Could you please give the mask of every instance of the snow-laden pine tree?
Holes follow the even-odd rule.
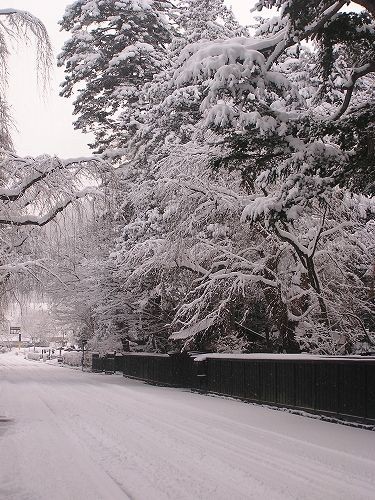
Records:
[[[297,328],[313,311],[312,329],[320,327],[328,332],[346,328],[337,326],[337,296],[327,288],[327,262],[321,260],[324,246],[328,245],[327,238],[336,238],[343,234],[343,221],[348,213],[344,206],[337,208],[346,192],[334,190],[341,185],[359,189],[364,189],[348,171],[363,168],[363,159],[369,167],[373,162],[371,151],[371,132],[368,128],[368,119],[355,122],[365,129],[364,142],[359,129],[345,122],[343,117],[350,96],[356,119],[358,114],[368,118],[368,101],[371,107],[371,20],[368,15],[338,14],[343,4],[314,3],[301,17],[301,4],[289,2],[285,9],[280,1],[281,13],[279,20],[262,24],[259,38],[231,36],[210,40],[202,39],[183,47],[175,61],[172,81],[160,86],[162,97],[147,115],[152,138],[147,144],[164,143],[157,137],[159,123],[162,139],[169,130],[168,140],[176,145],[185,131],[183,118],[189,108],[195,126],[199,120],[199,112],[203,115],[201,124],[203,135],[209,128],[225,138],[226,146],[215,162],[216,166],[224,165],[242,171],[246,187],[253,194],[243,212],[242,220],[266,223],[266,231],[272,231],[289,257],[267,261],[256,267],[276,293],[267,292],[269,304],[273,303],[274,322],[281,334],[283,348],[291,349]],[[357,202],[362,207],[351,223],[352,230],[345,228],[346,239],[350,240],[359,230],[361,217],[367,217],[373,210],[371,200],[364,198]],[[321,53],[327,52],[331,43],[333,62],[326,57],[306,56],[306,50],[298,44],[312,37],[319,42]],[[336,19],[341,18],[345,33],[348,16],[356,25],[351,43],[342,44],[345,36],[333,38],[331,32],[340,26]],[[366,308],[366,287],[360,275],[372,265],[369,253],[357,275],[364,295],[364,309],[356,308],[357,319]],[[362,56],[363,69],[360,73],[353,67],[353,52]],[[183,316],[185,323],[193,326],[199,316],[190,307],[191,316]],[[294,73],[297,69],[305,81],[299,82]],[[206,297],[212,297],[212,287],[207,285]],[[202,302],[197,299],[193,301],[202,313]],[[354,97],[351,82],[358,84]],[[177,127],[168,126],[176,118]],[[362,147],[365,140],[370,145],[366,148]],[[368,188],[372,184],[363,178]],[[289,280],[279,280],[284,274]],[[302,31],[300,19],[305,23]],[[295,297],[288,295],[293,289]],[[232,270],[225,277],[233,276]]]
[[[176,299],[181,293],[174,296],[179,278],[176,273],[154,266],[153,271],[142,273],[141,261],[136,261],[139,268],[131,280],[126,278],[126,266],[137,253],[131,251],[129,238],[127,244],[129,255],[125,255],[125,246],[120,253],[125,257],[118,262],[112,258],[103,257],[102,268],[109,271],[101,281],[101,289],[106,298],[101,305],[98,300],[96,308],[99,328],[105,329],[110,323],[112,332],[127,328],[139,332],[143,329],[143,337],[162,330],[163,344],[169,333],[165,323],[172,320],[171,312],[176,306]],[[179,30],[168,49],[168,63],[171,68],[181,48],[192,41],[196,41],[202,37],[210,39],[223,38],[240,33],[239,26],[221,0],[211,0],[203,2],[182,2],[179,16],[175,18]],[[112,218],[111,224],[122,234],[124,225],[132,224],[137,217],[143,216],[143,211],[139,204],[139,192],[144,193],[145,217],[149,210],[146,205],[159,198],[159,193],[152,193],[153,178],[157,174],[158,166],[151,172],[159,156],[169,155],[170,145],[160,139],[157,150],[151,148],[148,140],[147,142],[150,153],[147,163],[139,162],[136,170],[130,176],[128,169],[124,167],[123,172],[118,171],[118,175],[122,180],[122,186],[117,193],[118,210],[119,218]],[[143,103],[158,104],[162,96],[168,95],[169,90],[164,90],[174,71],[173,67],[168,71],[162,71],[154,82],[145,85],[147,93],[142,97],[143,101],[134,103],[133,112],[138,114],[138,118],[132,122],[135,128],[140,127],[142,141],[145,134],[144,111]],[[116,141],[111,141],[111,146],[117,147],[126,144],[128,137],[125,133],[129,119],[127,100],[123,99],[124,109],[120,116],[123,121],[120,125],[116,124]],[[177,128],[180,117],[187,122],[192,119],[190,111],[177,115],[176,110],[171,109],[170,118]],[[172,128],[169,124],[158,127],[164,137],[172,134]],[[85,280],[76,285],[76,291],[85,286]],[[124,70],[131,67],[128,60],[124,60]],[[107,37],[108,49],[110,53],[112,40]],[[72,305],[76,294],[72,289]],[[151,122],[151,134],[156,125]],[[113,91],[116,91],[116,80],[113,80],[114,86]],[[137,249],[141,248],[141,234],[140,239]],[[134,36],[130,29],[129,36]],[[113,148],[108,154],[113,155]],[[133,26],[136,35],[138,30]],[[196,115],[195,122],[200,118]],[[163,116],[169,116],[166,111]],[[87,288],[87,295],[91,293]]]
[[[224,0],[181,0],[177,4],[176,28],[177,32],[168,48],[168,66],[162,71],[154,76],[153,81],[146,85],[144,89],[149,104],[141,125],[129,145],[128,154],[133,161],[137,160],[143,164],[150,163],[150,155],[158,151],[160,157],[164,154],[163,146],[190,141],[197,131],[196,125],[200,119],[199,107],[202,95],[205,90],[204,81],[194,85],[187,85],[182,88],[176,83],[175,76],[176,71],[180,66],[181,53],[185,51],[188,46],[199,44],[201,40],[208,41],[223,40],[229,38],[246,34],[247,30],[238,23],[231,10],[225,5]]]
[[[246,33],[245,27],[241,27],[235,18],[231,9],[221,0],[180,0],[178,3],[178,9],[179,13],[178,20],[179,31],[181,35],[179,39],[175,39],[173,45],[172,50],[180,49],[190,43],[194,43],[203,40],[213,40],[226,38],[235,34]]]
[[[178,290],[178,281],[185,282],[184,271],[179,271],[178,266],[166,267],[161,259],[146,271],[149,259],[140,257],[149,244],[142,245],[146,234],[137,231],[130,237],[125,235],[130,227],[136,228],[140,218],[145,217],[145,224],[147,228],[160,198],[159,190],[161,181],[158,160],[179,153],[174,149],[176,145],[186,143],[194,132],[194,126],[199,119],[199,109],[194,107],[194,101],[198,96],[185,91],[180,96],[178,89],[172,85],[176,62],[183,47],[202,38],[212,40],[240,34],[242,30],[222,0],[206,0],[202,2],[191,0],[178,3],[177,32],[168,49],[168,67],[154,77],[153,81],[145,85],[146,99],[149,104],[149,109],[144,115],[138,131],[130,142],[128,150],[128,158],[131,164],[137,164],[135,169],[124,168],[123,184],[132,189],[123,190],[123,206],[129,207],[132,213],[123,230],[124,237],[121,252],[117,243],[116,250],[116,261],[112,260],[113,264],[112,272],[115,277],[108,285],[123,283],[118,293],[123,294],[125,304],[133,304],[122,309],[111,307],[109,300],[107,306],[114,311],[118,321],[129,326],[133,334],[143,330],[143,334],[152,334],[165,339],[168,335],[169,330],[165,325],[173,319],[172,312],[177,305],[177,297],[181,297],[182,292]],[[131,265],[136,271],[130,275],[126,269]],[[151,224],[150,231],[156,231],[157,223]],[[144,200],[139,199],[139,192],[143,192]],[[166,244],[171,245],[170,238]],[[168,234],[168,224],[165,229]],[[123,119],[127,119],[126,112]],[[155,185],[155,177],[158,181]]]
[[[240,131],[238,142],[233,149],[239,150],[241,141],[250,149],[268,148],[271,142],[273,150],[291,151],[282,165],[277,160],[277,168],[268,168],[269,179],[276,175],[285,178],[307,161],[312,167],[298,178],[289,177],[288,188],[276,202],[279,212],[285,204],[285,212],[294,203],[288,194],[293,184],[296,197],[300,186],[306,185],[308,196],[318,196],[325,188],[324,177],[329,185],[338,184],[372,192],[374,179],[371,175],[373,159],[373,111],[374,49],[373,18],[371,12],[349,13],[340,11],[345,2],[311,2],[305,10],[303,2],[265,2],[280,8],[279,18],[263,24],[258,37],[237,37],[211,43],[206,41],[188,46],[181,54],[179,67],[175,74],[175,82],[182,90],[205,83],[206,93],[200,104],[205,126]],[[315,59],[313,70],[319,78],[319,86],[313,100],[306,100],[285,71],[285,55],[294,47],[298,54],[299,44],[307,40],[317,42],[321,55]],[[327,137],[335,137],[336,148],[332,149]],[[341,93],[342,102],[338,103],[338,89]],[[247,130],[248,138],[242,140]],[[263,175],[261,183],[267,182]]]
[[[358,341],[365,347],[373,342],[365,329],[374,330],[369,319],[373,311],[371,296],[372,262],[374,258],[374,234],[371,220],[364,226],[362,216],[368,205],[367,197],[338,196],[329,208],[315,204],[290,227],[279,234],[261,224],[241,220],[241,214],[258,193],[249,194],[238,173],[229,174],[222,170],[212,174],[210,159],[214,151],[211,145],[199,146],[193,143],[177,146],[151,170],[149,178],[139,182],[123,212],[129,213],[116,239],[115,247],[106,264],[109,274],[102,285],[105,298],[99,314],[112,324],[110,330],[120,329],[132,340],[140,341],[153,335],[153,348],[164,349],[169,345],[166,337],[189,349],[248,349],[280,349],[292,352],[301,349],[318,353],[342,353],[358,347]]]
[[[66,9],[64,16],[60,23],[62,29],[70,32],[71,38],[66,42],[58,59],[59,65],[65,67],[66,76],[62,86],[61,95],[68,97],[75,95],[74,112],[77,117],[75,127],[85,132],[93,132],[95,140],[92,147],[101,152],[109,147],[123,147],[128,137],[137,127],[143,108],[147,105],[142,94],[144,84],[152,80],[153,76],[166,66],[166,47],[171,41],[173,29],[169,16],[173,4],[166,0],[123,0],[115,2],[111,0],[77,0]],[[121,125],[117,122],[119,114],[123,115]]]

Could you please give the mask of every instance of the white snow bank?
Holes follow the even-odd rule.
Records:
[[[41,354],[37,352],[30,352],[26,354],[27,358],[27,359],[31,360],[35,360],[39,361],[41,358]]]

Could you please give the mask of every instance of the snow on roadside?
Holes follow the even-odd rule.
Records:
[[[58,370],[44,363],[31,363],[18,356],[5,354],[0,357],[0,414],[13,420],[5,424],[0,423],[0,497],[9,500],[73,500],[90,499],[113,500],[131,498],[135,500],[193,499],[212,500],[268,499],[273,500],[313,499],[372,500],[375,489],[375,432],[341,426],[226,399],[206,397],[183,390],[150,386],[138,381],[72,370]]]

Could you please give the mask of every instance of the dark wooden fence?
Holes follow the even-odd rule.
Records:
[[[92,371],[97,372],[114,373],[117,371],[123,371],[123,355],[117,355],[114,353],[109,353],[101,357],[97,352],[92,355]]]
[[[206,383],[207,392],[230,396],[247,400],[253,402],[297,409],[338,418],[358,420],[372,424],[375,424],[375,360],[355,359],[344,359],[340,358],[303,360],[293,359],[224,359],[208,357],[205,361]]]
[[[176,355],[126,353],[121,355],[108,354],[104,356],[97,354],[92,354],[92,372],[104,372],[108,373],[121,371],[127,377],[142,380],[155,385],[159,385],[177,387],[184,387],[199,390],[200,384],[199,371],[203,365],[195,363],[193,358],[188,355],[176,353]]]
[[[196,384],[196,377],[194,377],[194,360],[187,355],[140,354],[142,355],[128,353],[123,355],[123,372],[125,376],[142,380],[152,384],[177,387],[195,388]]]
[[[94,353],[93,355],[92,353],[92,371],[95,372],[102,372],[103,370],[103,358],[99,356],[99,354],[98,353]]]
[[[370,425],[375,424],[375,358],[337,358],[285,356],[247,358],[238,356],[224,357],[212,355],[195,357],[180,354],[170,355],[126,353],[121,357],[116,356],[115,369],[123,372],[124,376],[141,380],[158,385],[188,388],[206,393],[210,393],[228,396],[252,402],[296,409],[342,419],[358,421]],[[93,359],[93,371],[106,371],[106,358]]]

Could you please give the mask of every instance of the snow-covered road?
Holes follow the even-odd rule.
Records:
[[[139,500],[176,499],[230,500],[245,499],[288,499],[347,500],[371,499],[375,498],[375,432],[332,424],[221,398],[208,397],[181,390],[155,387],[120,377],[87,373],[27,360],[12,353],[0,355],[0,500],[114,500],[131,498]]]

